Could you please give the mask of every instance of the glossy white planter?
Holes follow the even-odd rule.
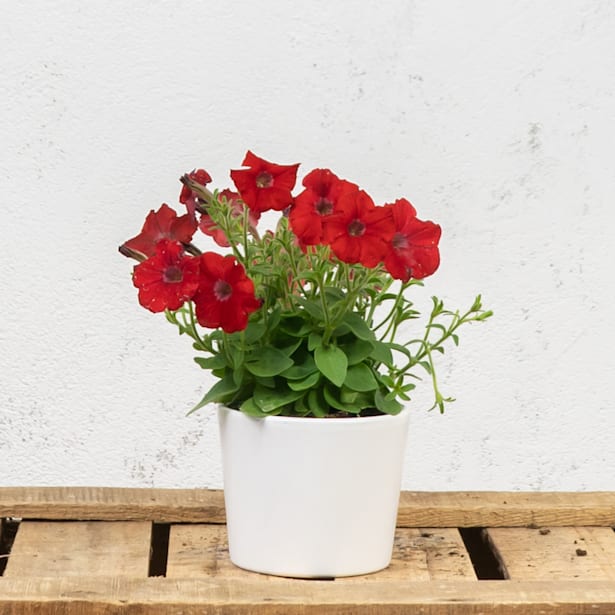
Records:
[[[223,457],[224,487],[230,558],[235,565],[253,571],[284,576],[312,578],[347,576],[370,573],[387,567],[391,558],[401,482],[402,463],[408,424],[408,410],[396,416],[326,419],[277,417],[251,418],[238,411],[219,406],[218,410]]]

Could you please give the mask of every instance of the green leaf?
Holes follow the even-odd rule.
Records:
[[[403,405],[394,399],[387,399],[385,395],[383,395],[381,391],[377,391],[375,395],[375,402],[377,409],[384,413],[394,415],[398,414],[403,409]]]
[[[310,316],[316,320],[320,321],[324,320],[324,314],[321,306],[319,302],[308,300],[301,297],[294,297],[295,301],[304,308],[304,309]]]
[[[361,392],[371,391],[377,389],[377,382],[372,370],[368,366],[362,363],[349,367],[343,385],[354,391]]]
[[[312,329],[312,324],[306,321],[302,318],[286,318],[280,325],[279,330],[290,336],[304,339]]]
[[[293,361],[281,351],[271,346],[266,346],[253,353],[247,357],[245,364],[246,369],[256,376],[261,377],[276,376],[293,365]]]
[[[430,329],[435,328],[441,330],[443,334],[446,334],[446,327],[444,327],[444,325],[437,323],[431,323],[427,325],[427,329]]]
[[[312,355],[308,355],[304,363],[302,364],[296,364],[283,371],[280,375],[288,380],[301,380],[318,371],[317,369]]]
[[[241,387],[242,384],[244,380],[246,373],[245,369],[241,368],[239,369],[234,369],[232,373],[234,382],[238,388]]]
[[[345,386],[340,389],[340,401],[344,404],[354,404],[359,396],[359,392],[346,388]]]
[[[250,322],[244,332],[245,340],[246,344],[250,345],[256,342],[261,339],[264,334],[266,330],[265,325],[261,323]]]
[[[338,399],[333,392],[329,387],[324,387],[323,391],[325,400],[329,406],[338,410],[348,411],[348,407],[352,404],[344,403]]]
[[[222,403],[227,403],[231,399],[233,394],[237,392],[239,388],[234,381],[232,372],[228,372],[223,378],[214,384],[204,396],[201,401],[192,408],[188,413],[188,415],[208,404],[213,402]]]
[[[484,312],[475,318],[476,321],[483,321],[493,316],[494,312],[491,310]]]
[[[257,406],[264,412],[268,414],[275,410],[295,401],[304,395],[302,391],[294,391],[290,389],[278,390],[280,389],[270,389],[258,385],[255,387],[253,399]]]
[[[332,306],[335,303],[346,299],[346,295],[342,289],[336,287],[328,286],[324,288],[325,296],[328,304]]]
[[[359,339],[355,339],[353,342],[343,345],[342,348],[348,359],[348,364],[352,365],[356,364],[373,355],[373,351],[375,342],[371,342]]]
[[[276,388],[276,381],[275,377],[255,377],[257,384],[258,384],[271,389]]]
[[[301,380],[289,380],[287,383],[290,388],[295,391],[303,391],[312,388],[317,384],[320,379],[321,375],[317,370],[305,378]]]
[[[342,386],[346,377],[348,364],[348,360],[344,352],[336,346],[331,345],[327,347],[321,346],[314,349],[314,357],[316,365],[320,372],[329,380],[338,387]]]
[[[322,346],[322,336],[312,331],[308,337],[308,351],[312,351],[316,348]]]
[[[376,373],[376,376],[378,380],[388,388],[392,388],[395,387],[395,383],[391,376],[387,374]]]
[[[240,410],[249,416],[261,418],[267,416],[255,403],[252,396],[241,404]]]
[[[208,357],[195,357],[194,360],[201,368],[210,370],[223,368],[227,365],[225,359],[221,354]]]
[[[306,394],[304,396],[295,401],[293,409],[295,413],[299,416],[305,416],[310,414],[310,410],[306,404]]]
[[[419,364],[420,365],[424,368],[427,373],[431,375],[432,373],[432,368],[430,363],[428,362],[430,361],[420,361]]]
[[[362,318],[354,312],[346,312],[341,322],[346,325],[354,334],[357,338],[370,341],[375,340],[375,336],[373,332]]]
[[[287,346],[277,348],[283,353],[283,354],[289,357],[293,354],[302,343],[303,341],[302,339],[298,339],[291,344]]]
[[[354,402],[350,402],[346,401],[346,397],[342,398],[343,389],[339,391],[340,393],[340,398],[338,399],[331,387],[325,387],[323,391],[326,402],[333,408],[352,414],[359,414],[362,408],[361,404],[356,403],[356,397]]]
[[[376,361],[385,365],[389,366],[393,366],[393,357],[391,349],[389,344],[383,342],[377,341],[373,341],[373,349],[370,356]]]
[[[390,350],[402,353],[403,354],[408,358],[411,359],[412,355],[408,349],[404,346],[400,344],[389,342],[390,343],[386,343],[386,344]],[[422,340],[416,340],[417,342],[422,343]]]
[[[307,401],[307,405],[309,408],[310,413],[317,417],[321,418],[326,417],[329,413],[330,407],[324,399],[322,392],[318,390],[313,389],[309,391]]]
[[[234,370],[242,369],[243,365],[245,361],[245,353],[241,350],[231,347],[231,353],[232,366]]]

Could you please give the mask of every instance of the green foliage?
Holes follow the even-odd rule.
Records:
[[[178,327],[179,333],[190,337],[199,356],[195,360],[200,367],[212,371],[218,380],[191,411],[213,402],[222,403],[256,417],[275,415],[324,417],[333,415],[398,414],[409,399],[420,374],[431,382],[434,392],[434,407],[442,411],[451,399],[440,392],[434,357],[444,354],[447,347],[459,345],[458,329],[463,325],[488,319],[493,313],[483,309],[480,294],[465,313],[447,310],[440,299],[433,297],[431,311],[417,335],[403,341],[401,333],[412,329],[421,316],[409,298],[412,287],[423,283],[415,279],[404,283],[394,281],[381,266],[373,269],[343,263],[331,258],[328,246],[317,246],[304,253],[297,245],[286,218],[282,217],[275,234],[267,234],[261,239],[250,226],[251,238],[247,234],[247,213],[244,218],[231,216],[214,195],[207,211],[229,238],[234,254],[254,282],[262,307],[251,315],[245,331],[230,334],[217,330],[204,334],[198,325],[190,301],[176,312],[166,312],[167,319]]]

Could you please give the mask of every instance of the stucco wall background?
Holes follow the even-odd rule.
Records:
[[[414,399],[403,486],[407,489],[615,489],[613,318],[615,298],[613,223],[615,116],[615,4],[601,0],[487,2],[374,1],[250,2],[151,1],[88,3],[34,0],[28,4],[3,2],[0,30],[0,160],[2,263],[0,282],[0,417],[1,485],[222,486],[215,417],[207,410],[186,418],[185,413],[211,383],[192,360],[192,347],[163,318],[139,308],[130,280],[131,263],[116,252],[118,244],[137,233],[148,209],[177,202],[179,175],[195,167],[206,167],[220,189],[230,185],[228,170],[239,166],[247,148],[277,163],[301,162],[303,172],[322,165],[362,185],[380,204],[406,195],[424,217],[443,225],[442,266],[416,300],[424,306],[435,293],[453,307],[468,307],[477,291],[497,314],[489,323],[462,331],[461,346],[445,356],[440,377],[442,388],[458,398],[445,415],[424,412],[431,402],[428,381]]]

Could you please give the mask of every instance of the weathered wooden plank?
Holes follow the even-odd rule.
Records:
[[[107,520],[138,520],[164,522],[192,522],[196,521],[218,523],[224,523],[225,519],[223,492],[218,490],[191,489],[106,488],[102,487],[0,487],[0,517],[14,517],[44,519]]]
[[[111,576],[120,575],[140,577],[148,577],[151,524],[146,522],[95,522],[24,521],[20,525],[4,573],[4,577],[64,577],[88,575],[97,576]]]
[[[337,579],[335,583],[377,583],[381,581],[397,580],[402,583],[416,581],[466,579],[476,581],[473,567],[457,529],[420,529],[397,528],[391,566],[375,575],[366,575]],[[227,536],[224,526],[200,524],[171,525],[167,566],[167,578],[191,578],[211,575],[226,579],[237,579],[254,578],[254,574],[234,566],[229,560]],[[275,578],[267,575],[260,575],[263,582]]]
[[[456,528],[397,528],[395,538],[392,561],[388,568],[375,574],[336,580],[348,583],[378,583],[382,581],[396,581],[403,584],[410,582],[437,580],[454,580],[465,579],[471,581],[476,581],[474,569],[459,532]]]
[[[611,528],[597,527],[554,527],[537,529],[515,528],[490,528],[487,532],[490,542],[496,550],[509,579],[516,580],[615,580],[615,533]]]
[[[576,525],[615,526],[615,492],[582,492],[578,493],[556,492],[439,492],[401,492],[398,525],[405,527],[475,527],[572,526]],[[176,522],[225,523],[223,492],[214,490],[195,490],[65,487],[0,487],[0,517],[44,518],[49,519],[146,520],[171,523]]]
[[[397,525],[407,527],[493,527],[558,526],[590,525],[597,526],[615,526],[615,492],[410,492],[402,492]]]
[[[115,615],[120,612],[124,615],[167,615],[171,613],[186,615],[250,614],[255,615],[404,615],[411,613],[426,615],[521,615],[612,615],[615,611],[615,584],[611,581],[573,582],[564,584],[552,581],[534,582],[483,581],[479,582],[411,582],[405,585],[394,582],[381,582],[376,593],[370,583],[347,585],[324,581],[295,581],[291,592],[286,579],[275,579],[264,583],[256,576],[239,583],[231,579],[226,582],[210,577],[187,579],[168,579],[162,578],[134,579],[119,577],[46,579],[0,578],[0,611],[5,615]]]
[[[435,581],[444,580],[476,580],[474,569],[460,534],[456,528],[424,528],[417,531],[398,528],[398,536],[403,536],[404,531],[416,532],[417,536],[410,540],[408,549],[420,549],[425,555],[426,564],[429,572],[430,579]],[[396,548],[400,558],[402,549],[399,543]]]
[[[222,525],[210,524],[192,524],[188,525],[172,525],[170,529],[166,578],[196,578],[206,576],[216,577],[220,579],[233,579],[238,581],[255,578],[255,574],[242,569],[232,564],[229,557],[226,527]],[[267,575],[258,575],[257,578],[264,582],[274,578],[280,578]]]

